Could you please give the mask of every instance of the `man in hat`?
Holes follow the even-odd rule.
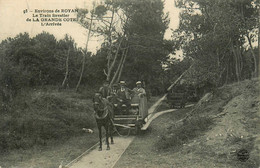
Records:
[[[127,88],[126,85],[125,81],[120,81],[120,88],[117,92],[118,100],[118,108],[121,112],[122,110],[122,105],[125,104],[127,108],[127,111],[129,111],[131,105],[130,102],[130,89]]]
[[[113,84],[111,92],[112,95],[116,95],[118,90],[118,84]]]
[[[117,84],[113,84],[113,86],[111,90],[111,95],[110,93],[109,101],[113,104],[117,104],[117,96],[118,98],[117,94],[118,90],[118,85]]]
[[[107,99],[111,94],[111,88],[109,87],[109,83],[110,82],[106,81],[104,82],[102,87],[100,87],[99,92],[101,93],[102,97]]]

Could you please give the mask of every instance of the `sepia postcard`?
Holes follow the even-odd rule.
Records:
[[[260,128],[259,69],[260,65],[259,52],[259,37],[260,13],[258,0],[94,0],[0,0],[0,168],[152,168],[224,168],[260,168]]]

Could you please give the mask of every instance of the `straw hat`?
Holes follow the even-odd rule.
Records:
[[[120,85],[126,85],[125,81],[120,81]]]

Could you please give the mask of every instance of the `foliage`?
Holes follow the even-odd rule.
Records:
[[[169,20],[167,14],[164,14],[163,9],[164,2],[160,0],[131,0],[127,1],[125,0],[111,1],[107,0],[100,4],[95,4],[90,12],[84,12],[85,10],[81,8],[78,16],[80,24],[87,29],[90,30],[90,23],[92,23],[91,31],[92,31],[94,35],[103,36],[105,40],[96,55],[91,58],[91,61],[95,62],[94,66],[90,65],[91,69],[90,70],[96,78],[94,81],[106,80],[110,81],[110,84],[118,82],[118,80],[126,80],[128,84],[128,87],[134,87],[137,80],[142,80],[148,90],[148,88],[163,88],[164,83],[159,80],[163,72],[162,63],[166,62],[169,53],[173,52],[173,42],[163,39],[165,31],[168,27]],[[89,78],[92,79],[90,74]],[[164,92],[161,89],[160,92]]]
[[[219,0],[215,1],[199,0],[177,0],[176,2],[177,6],[183,9],[183,11],[180,16],[180,24],[179,29],[174,32],[175,41],[179,42],[182,49],[183,49],[185,56],[190,57],[196,60],[198,72],[202,71],[205,75],[208,81],[213,80],[216,85],[220,85],[235,81],[239,81],[252,76],[252,72],[256,73],[257,66],[251,66],[252,61],[254,65],[257,61],[253,52],[250,56],[246,52],[253,48],[248,47],[248,41],[254,41],[256,37],[255,31],[257,27],[257,6],[255,5],[253,0],[241,0],[237,1],[233,0],[227,2]]]
[[[124,29],[126,35],[127,33],[128,42],[130,47],[128,52],[127,63],[124,73],[125,79],[126,77],[129,81],[144,80],[148,85],[152,83],[151,79],[158,75],[162,69],[161,63],[167,59],[167,56],[171,51],[173,49],[168,47],[170,42],[163,40],[164,33],[166,29],[168,24],[168,20],[167,15],[164,15],[163,10],[163,2],[159,0],[153,1],[139,1],[132,0],[123,3],[122,7],[125,12],[125,14],[130,20],[125,24]]]
[[[73,39],[67,35],[63,39],[59,40],[49,33],[43,32],[31,38],[28,33],[22,33],[13,38],[8,38],[0,43],[0,106],[0,128],[1,132],[0,139],[0,149],[1,153],[14,149],[27,149],[35,145],[47,145],[49,142],[68,138],[72,135],[77,136],[83,127],[93,128],[95,124],[91,114],[91,102],[87,100],[94,94],[95,85],[99,82],[96,78],[95,65],[100,63],[98,59],[91,58],[89,51],[86,57],[86,64],[89,69],[84,73],[83,80],[86,85],[92,85],[91,89],[83,90],[81,94],[70,92],[66,94],[66,91],[58,92],[57,89],[61,85],[65,75],[66,69],[66,59],[69,58],[68,65],[68,89],[76,86],[80,73],[79,74],[83,54],[82,50],[77,47]],[[48,88],[53,88],[49,92]],[[89,78],[93,80],[85,80]]]
[[[81,59],[83,55],[81,49],[77,48],[75,43],[72,38],[66,35],[64,39],[57,41],[54,36],[48,33],[44,32],[31,38],[28,33],[20,34],[13,38],[9,38],[3,41],[0,45],[1,50],[0,55],[0,60],[1,70],[0,72],[1,92],[14,92],[12,93],[4,93],[9,95],[18,92],[21,88],[30,87],[35,87],[47,85],[59,85],[61,84],[65,74],[67,53],[70,55],[69,60],[69,65],[68,86],[74,87],[78,78],[79,74],[79,68],[81,63]],[[70,49],[69,54],[68,51],[69,47]],[[87,56],[89,57],[89,53]]]
[[[91,101],[86,101],[85,98],[80,95],[73,92],[65,92],[61,93],[54,90],[46,91],[39,90],[35,91],[25,90],[10,104],[10,111],[6,112],[1,112],[0,127],[1,132],[0,141],[0,155],[12,149],[28,149],[35,145],[47,145],[50,141],[66,139],[73,135],[74,136],[81,135],[81,130],[83,127],[92,128],[96,125],[92,117]]]

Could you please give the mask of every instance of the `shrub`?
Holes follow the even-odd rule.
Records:
[[[173,148],[176,150],[181,147],[184,143],[186,143],[194,138],[198,136],[203,132],[209,129],[209,126],[213,124],[213,120],[207,117],[194,117],[189,120],[186,119],[182,125],[177,128],[173,127],[166,133],[168,134],[164,136],[157,142],[157,146],[159,150],[171,148]]]
[[[18,95],[14,101],[10,105],[11,110],[7,113],[0,113],[0,128],[1,132],[0,139],[0,151],[5,152],[14,149],[20,149],[18,148],[26,149],[36,145],[48,145],[49,142],[70,138],[72,136],[79,136],[83,127],[91,128],[95,127],[95,120],[93,119],[90,101],[83,99],[79,99],[80,95],[77,96],[73,93],[60,93],[54,90],[49,92],[35,91],[30,91],[26,90],[26,95]],[[76,97],[72,99],[71,94]]]

